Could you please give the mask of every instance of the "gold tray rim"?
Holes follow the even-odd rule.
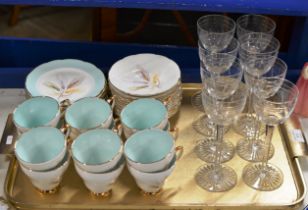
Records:
[[[307,192],[307,188],[304,180],[304,176],[299,162],[299,156],[295,155],[292,149],[292,143],[290,139],[286,137],[287,133],[285,126],[283,124],[279,126],[279,131],[283,134],[282,136],[284,140],[282,144],[286,152],[288,161],[290,166],[295,184],[299,196],[292,203],[279,205],[268,205],[270,204],[263,205],[259,203],[251,205],[231,205],[225,204],[215,205],[209,205],[205,203],[203,206],[188,203],[184,205],[177,205],[165,203],[160,206],[155,206],[155,209],[164,209],[167,207],[172,207],[178,209],[201,209],[205,208],[208,209],[212,208],[215,209],[220,208],[237,209],[242,208],[253,207],[267,209],[280,208],[278,209],[289,208],[295,208],[302,204],[305,198]],[[4,186],[4,192],[9,203],[13,206],[18,209],[85,209],[124,209],[153,209],[153,206],[142,205],[138,205],[130,206],[123,204],[115,204],[111,205],[109,204],[105,205],[103,204],[92,205],[88,207],[86,205],[82,206],[75,204],[70,205],[66,203],[64,204],[58,203],[51,206],[49,204],[37,206],[34,204],[21,202],[17,201],[10,195],[10,191],[13,189],[14,183],[18,169],[18,164],[14,155],[7,155],[10,159],[10,164],[6,176]],[[182,87],[183,91],[188,90],[197,90],[201,88],[201,83],[182,83]]]

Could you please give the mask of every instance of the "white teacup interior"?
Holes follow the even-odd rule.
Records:
[[[112,115],[112,111],[110,105],[105,101],[101,99],[92,97],[94,98],[86,98],[79,100],[69,107],[66,112],[65,117],[66,122],[71,126],[78,129],[88,129],[97,127],[106,122]]]
[[[33,164],[37,164],[46,162],[51,160],[57,157],[63,150],[66,144],[64,136],[58,129],[50,127],[38,127],[31,130],[21,135],[20,139],[16,143],[16,147],[15,152],[18,158],[19,158],[25,162]]]
[[[134,101],[130,103],[125,107],[121,113],[121,120],[127,127],[136,129],[141,130],[148,128],[152,128],[157,126],[163,121],[167,118],[167,110],[165,106],[159,101],[155,99],[147,98],[143,99],[139,99]]]
[[[28,128],[32,128],[46,125],[55,118],[59,111],[59,106],[57,101],[49,97],[35,97],[25,101],[16,108],[13,115],[13,119],[16,124],[21,127]]]
[[[86,132],[82,134],[76,138],[72,145],[72,154],[74,158],[81,163],[89,165],[96,165],[100,164],[105,163],[112,160],[121,150],[122,143],[120,138],[117,134],[110,130],[104,129],[97,129]]]
[[[147,164],[156,162],[161,160],[165,158],[172,150],[174,146],[174,141],[172,137],[169,132],[163,131],[156,129],[147,129],[149,130],[144,130],[136,133],[129,138],[126,142],[124,147],[124,151],[126,156],[130,160],[138,163]]]

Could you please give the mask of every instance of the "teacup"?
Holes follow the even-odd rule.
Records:
[[[18,130],[20,134],[25,132],[33,128],[44,126],[49,126],[56,127],[57,124],[60,118],[60,108],[58,102],[54,99],[50,97],[45,96],[39,97],[30,98],[17,106],[13,113],[13,121]]]
[[[168,123],[168,112],[166,108],[163,103],[155,99],[151,98],[145,98],[141,99],[138,99],[130,103],[126,106],[124,108],[121,112],[120,116],[123,128],[124,134],[126,138],[130,137],[133,134],[139,131],[146,129],[153,128],[164,129]]]
[[[51,127],[39,127],[30,130],[22,134],[15,144],[15,153],[18,160],[21,164],[27,168],[32,170],[37,171],[47,170],[53,168],[59,164],[63,159],[66,153],[66,143],[64,135],[58,129]]]
[[[148,173],[140,171],[129,165],[130,164],[127,165],[128,169],[134,178],[139,188],[143,190],[144,192],[149,193],[155,193],[159,192],[163,185],[167,177],[171,176],[170,175],[173,171],[175,167],[176,163],[176,156],[174,156],[167,168],[161,171]]]
[[[79,166],[83,170],[95,173],[104,172],[114,168],[119,161],[122,156],[123,152],[123,144],[119,136],[114,132],[110,130],[106,129],[97,129],[88,131],[78,136],[73,143],[71,147],[72,155],[75,164]]]
[[[145,129],[147,130],[140,131],[134,134],[128,138],[124,146],[124,153],[127,161],[129,165],[140,171],[145,172],[151,172],[160,171],[166,169],[171,161],[175,154],[175,143],[173,138],[169,132],[158,129]]]
[[[75,164],[75,168],[80,177],[83,179],[84,183],[86,186],[92,193],[101,195],[110,191],[112,187],[112,185],[117,179],[121,173],[125,165],[125,158],[122,157],[115,167],[108,171],[101,173],[91,173],[84,170],[79,167],[79,165]]]
[[[20,166],[23,172],[27,175],[34,186],[40,191],[44,193],[52,193],[59,185],[62,179],[62,177],[64,173],[67,169],[69,165],[70,160],[70,156],[67,152],[66,154],[62,161],[55,167],[51,169],[42,171],[38,171],[32,170],[20,164]]]
[[[113,119],[112,110],[110,106],[105,100],[94,97],[88,97],[79,100],[67,108],[65,115],[65,120],[69,127],[69,137],[74,140],[78,135],[92,129],[101,128],[108,128],[112,125]]]

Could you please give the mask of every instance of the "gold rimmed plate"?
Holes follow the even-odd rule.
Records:
[[[104,92],[106,88],[106,80],[104,75],[102,71],[92,64],[83,61],[72,59],[66,59],[62,60],[56,60],[45,63],[40,65],[31,71],[27,76],[25,85],[26,89],[30,96],[48,96],[58,100],[59,103],[65,100],[70,100],[68,101],[73,102],[84,97],[95,97],[100,95],[100,93]]]
[[[181,73],[178,65],[172,60],[164,56],[153,54],[146,53],[142,54],[139,54],[128,56],[116,62],[111,68],[109,72],[109,80],[112,85],[122,92],[129,95],[143,97],[148,97],[161,94],[173,88],[181,78]]]

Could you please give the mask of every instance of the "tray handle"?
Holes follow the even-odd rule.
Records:
[[[13,122],[13,118],[12,114],[9,114],[7,118],[5,127],[1,138],[0,147],[0,154],[9,155],[15,154],[14,153],[14,147],[16,139],[17,133],[16,127],[15,126]]]
[[[303,157],[307,157],[308,155],[307,141],[308,139],[305,139],[302,131],[300,122],[298,117],[294,113],[284,124],[280,126],[281,131],[285,138],[287,148],[289,151],[289,153],[292,158]]]

